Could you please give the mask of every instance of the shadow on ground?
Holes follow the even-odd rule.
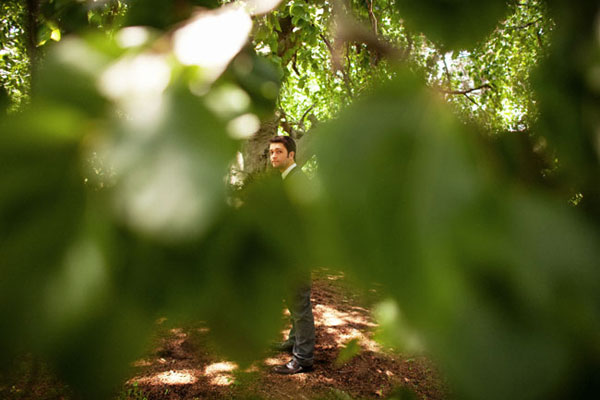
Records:
[[[415,393],[418,399],[445,399],[445,388],[432,363],[424,357],[405,357],[382,350],[372,338],[372,332],[376,326],[366,308],[360,307],[342,286],[335,283],[344,276],[329,274],[314,278],[312,296],[317,338],[315,353],[315,368],[311,373],[288,376],[282,376],[271,373],[271,366],[289,361],[289,354],[272,354],[243,371],[236,364],[220,359],[210,348],[207,337],[207,327],[201,327],[168,329],[159,337],[156,349],[147,358],[137,361],[134,365],[135,376],[128,380],[122,393],[122,399],[141,399],[145,397],[149,400],[253,398],[268,399],[350,399],[385,398],[398,388],[405,388]],[[341,349],[351,341],[358,343],[362,351],[344,364],[336,363]]]

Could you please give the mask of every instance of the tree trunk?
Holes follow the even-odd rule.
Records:
[[[37,58],[37,40],[38,24],[39,0],[26,0],[26,9],[24,21],[24,28],[27,37],[26,41],[27,53],[29,60],[29,69],[31,86],[33,83],[33,76]]]
[[[245,144],[242,149],[243,161],[242,171],[244,176],[244,180],[265,172],[269,166],[268,145],[270,139],[277,134],[277,130],[279,123],[279,116],[274,116],[274,117],[262,123],[260,128]]]

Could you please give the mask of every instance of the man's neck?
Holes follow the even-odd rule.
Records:
[[[296,163],[294,162],[286,168],[282,173],[282,179],[285,179],[287,176],[291,171],[295,166],[296,168]]]

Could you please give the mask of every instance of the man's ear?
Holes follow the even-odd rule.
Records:
[[[295,152],[293,151],[291,151],[288,153],[288,157],[291,157],[295,162]]]

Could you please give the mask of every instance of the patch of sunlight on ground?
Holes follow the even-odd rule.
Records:
[[[368,327],[375,327],[377,325],[369,320],[364,314],[365,310],[358,307],[354,307],[354,311],[350,313],[340,311],[332,307],[320,304],[318,304],[314,307],[315,319],[315,325],[328,326],[337,326],[345,324],[357,324],[364,325]]]
[[[177,346],[180,346],[186,339],[188,335],[182,329],[178,328],[170,329],[170,333],[178,339],[173,340],[173,344]]]
[[[196,383],[198,380],[197,376],[198,370],[186,369],[184,370],[172,370],[166,371],[147,377],[138,378],[134,379],[132,383],[147,385],[184,385]]]
[[[337,311],[332,309],[330,310],[325,310],[321,312],[322,325],[327,326],[338,326],[344,324],[344,321],[336,315]],[[321,307],[325,308],[327,306],[323,306],[319,305],[316,307]]]
[[[264,360],[264,364],[268,366],[271,366],[280,365],[288,361],[289,361],[290,356],[286,354],[285,354],[275,357],[271,357]]]
[[[366,337],[362,337],[359,342],[360,346],[365,350],[373,352],[380,352],[381,350],[381,346],[375,341]]]
[[[380,350],[380,346],[374,341],[369,338],[366,330],[378,326],[366,317],[367,311],[359,307],[353,307],[353,312],[344,312],[322,304],[317,304],[314,308],[315,322],[315,326],[325,328],[326,332],[333,337],[338,347],[342,346],[354,339],[358,340],[360,345],[364,350],[376,352]],[[358,329],[364,325],[365,329]]]
[[[234,383],[235,379],[231,376],[227,375],[220,375],[216,376],[210,378],[210,384],[218,386],[228,386]]]
[[[231,372],[238,368],[237,364],[229,362],[221,362],[217,363],[214,363],[206,367],[204,373],[207,375],[213,375],[219,373],[227,372]]]
[[[310,375],[310,373],[298,373],[300,374],[296,374],[288,375],[288,376],[293,379],[300,382],[307,382],[308,379]]]
[[[331,275],[327,276],[328,281],[329,280],[336,281],[342,279],[344,279],[345,275],[342,273],[341,273],[337,275]]]
[[[335,337],[336,344],[340,347],[340,346],[344,346],[349,342],[353,340],[357,340],[361,348],[366,351],[377,352],[381,351],[380,345],[375,341],[369,338],[362,332],[358,330],[353,328],[349,329],[347,333],[341,333],[332,328],[327,328],[328,333]]]
[[[204,371],[204,375],[208,377],[211,384],[221,386],[227,386],[233,384],[235,380],[232,374],[238,368],[237,364],[229,362],[218,362],[207,366]]]
[[[131,364],[135,367],[148,367],[152,365],[152,362],[148,360],[142,359],[134,362]]]

